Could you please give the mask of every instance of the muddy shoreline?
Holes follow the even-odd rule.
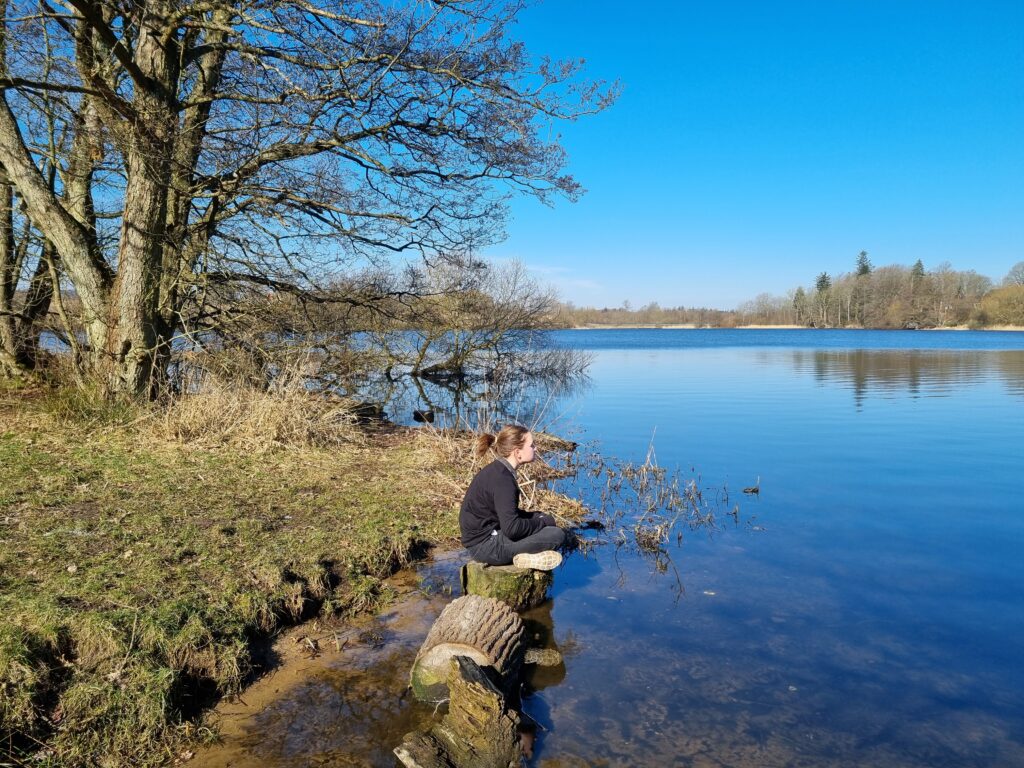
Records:
[[[413,659],[432,622],[458,591],[458,570],[465,558],[461,549],[433,551],[427,561],[398,572],[386,581],[398,596],[382,613],[357,617],[342,623],[311,621],[288,628],[273,641],[269,668],[237,696],[223,699],[204,719],[204,725],[218,734],[217,743],[197,749],[187,765],[208,768],[272,768],[326,764],[334,766],[394,765],[392,750],[407,732],[423,726],[435,716],[435,708],[416,701],[408,692],[408,675]]]

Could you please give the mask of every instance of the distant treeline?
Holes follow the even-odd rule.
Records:
[[[956,271],[946,262],[928,270],[920,260],[909,266],[893,265],[875,268],[864,251],[857,256],[854,270],[834,277],[825,272],[820,273],[811,285],[798,287],[783,296],[762,294],[731,311],[686,307],[664,308],[655,303],[634,309],[628,302],[617,308],[576,307],[570,303],[560,305],[557,323],[562,326],[611,325],[693,325],[701,327],[733,327],[747,325],[794,325],[810,327],[923,328],[962,326],[1024,325],[1024,261],[1015,265],[996,289],[991,279],[972,270]]]

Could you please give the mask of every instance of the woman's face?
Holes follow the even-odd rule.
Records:
[[[516,461],[516,465],[533,462],[536,456],[536,451],[534,442],[534,438],[531,432],[527,432],[524,437],[523,445],[513,451],[513,457]]]

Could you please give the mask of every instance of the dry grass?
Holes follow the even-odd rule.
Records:
[[[190,393],[169,399],[154,415],[154,429],[159,436],[206,447],[228,446],[262,452],[285,446],[323,447],[361,441],[362,437],[358,429],[351,401],[310,393],[300,376],[281,375],[270,390],[210,376],[204,377],[201,384],[188,388]]]
[[[252,642],[291,622],[376,608],[389,597],[380,579],[408,562],[425,543],[454,543],[458,534],[457,507],[465,489],[482,463],[471,459],[472,434],[418,430],[360,431],[343,403],[314,397],[298,386],[280,386],[270,393],[209,378],[191,395],[143,409],[95,400],[88,391],[0,386],[0,616],[0,755],[53,768],[82,765],[145,766],[168,764],[205,732],[196,716],[217,697],[241,690],[253,669]],[[583,509],[526,481],[523,506],[571,514]]]
[[[0,392],[0,616],[0,755],[50,766],[165,764],[197,734],[194,719],[204,703],[241,688],[253,668],[251,642],[284,624],[315,616],[372,609],[388,598],[380,579],[409,560],[422,543],[452,542],[457,534],[457,485],[443,484],[445,468],[401,433],[360,436],[350,424],[323,447],[322,438],[298,428],[282,432],[273,420],[252,422],[272,426],[259,433],[252,425],[244,449],[210,439],[156,439],[167,413],[89,405],[76,394],[6,389]]]

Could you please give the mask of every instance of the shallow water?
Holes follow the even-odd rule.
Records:
[[[539,618],[566,661],[527,685],[523,708],[540,726],[533,766],[964,766],[1024,766],[1024,692],[1020,640],[1024,632],[1024,505],[1019,498],[1024,458],[1024,334],[954,333],[627,330],[559,333],[556,342],[594,352],[589,388],[557,403],[537,403],[563,432],[569,425],[607,454],[641,462],[652,444],[661,465],[699,475],[702,487],[723,489],[742,507],[737,521],[721,515],[715,532],[687,531],[661,573],[650,559],[609,543],[571,556],[557,573],[553,599]],[[334,654],[305,682],[293,682],[238,730],[256,762],[231,765],[395,765],[389,753],[405,731],[434,714],[400,695],[410,662],[432,618],[449,597],[437,588],[402,620],[399,612],[382,624],[392,643],[358,655]],[[434,582],[453,584],[451,560],[427,570]],[[760,478],[760,496],[739,493]]]
[[[222,743],[200,751],[189,764],[206,768],[296,768],[308,766],[395,766],[392,750],[407,732],[429,724],[435,709],[416,702],[406,691],[409,671],[416,653],[434,619],[451,599],[451,590],[458,585],[459,552],[446,553],[417,574],[403,573],[391,582],[401,595],[394,608],[376,617],[365,618],[337,633],[308,625],[293,629],[274,645],[279,658],[276,668],[234,700],[218,706],[215,718]],[[304,640],[309,636],[316,638],[319,652],[314,654]]]

